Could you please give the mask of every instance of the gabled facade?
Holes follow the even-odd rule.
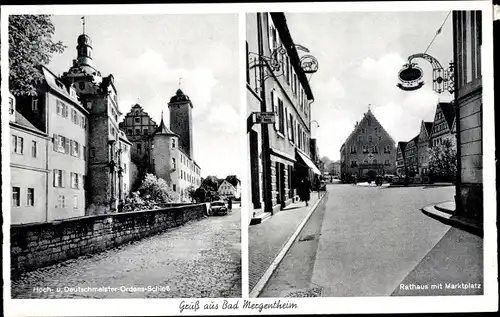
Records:
[[[450,140],[455,145],[455,137],[452,132],[452,128],[455,117],[455,112],[453,103],[447,103],[441,102],[437,104],[433,124],[430,140],[431,146],[435,146],[441,144],[446,139]]]
[[[396,173],[396,164],[395,159],[396,146],[393,139],[378,121],[369,108],[359,123],[357,122],[353,130],[344,143],[341,148],[341,155],[342,177],[348,177],[351,175],[355,175],[359,178],[367,177],[371,170],[379,175],[392,174]]]
[[[396,156],[396,175],[401,176],[405,176],[406,174],[406,167],[405,154],[406,146],[408,142],[398,142]]]
[[[234,184],[231,183],[227,180],[223,180],[223,182],[219,185],[218,190],[218,194],[221,196],[236,198],[237,199],[241,197],[241,185],[239,180]]]
[[[417,174],[418,174],[418,145],[419,137],[418,135],[415,137],[406,144],[405,153],[405,164],[406,170],[409,174],[409,176],[413,176]]]
[[[422,121],[420,131],[418,138],[418,173],[423,179],[428,181],[427,176],[429,173],[429,167],[428,169],[429,160],[430,138],[432,130],[433,122],[426,122]]]

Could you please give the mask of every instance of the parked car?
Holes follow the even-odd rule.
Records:
[[[224,202],[225,201],[218,200],[220,201],[214,201],[210,203],[210,214],[213,215],[227,215],[228,211],[228,210]]]
[[[398,178],[394,175],[390,174],[385,174],[383,177],[385,181],[390,182],[391,182],[395,179],[393,178]]]

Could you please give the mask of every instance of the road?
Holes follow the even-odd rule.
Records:
[[[12,282],[12,298],[154,298],[207,297],[241,297],[241,215],[240,208],[235,208],[229,215],[225,216],[205,218],[145,239],[94,255],[84,256],[25,274],[17,281]]]
[[[482,239],[453,228],[425,215],[420,211],[421,207],[433,203],[453,199],[455,187],[421,187],[385,188],[338,184],[328,186],[328,194],[316,210],[262,292],[260,297],[295,297],[316,296],[331,297],[354,296],[415,295],[430,295],[429,292],[405,292],[396,292],[402,282],[406,285],[419,283],[426,284],[437,283],[482,281]]]

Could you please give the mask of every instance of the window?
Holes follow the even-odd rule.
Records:
[[[63,195],[59,195],[58,198],[58,202],[56,206],[56,208],[64,208],[66,207],[65,202],[65,196]]]
[[[37,143],[36,141],[32,141],[32,157],[35,158],[37,157]]]
[[[53,169],[54,181],[54,187],[63,187],[63,172],[64,171],[55,169],[54,171]]]
[[[356,160],[351,160],[351,167],[356,167],[358,165]]]
[[[148,134],[148,129],[146,128],[144,129],[143,130],[143,134],[146,135]]]
[[[34,188],[28,188],[27,191],[27,206],[34,206]]]
[[[123,170],[125,174],[127,171],[127,164],[124,164]]]
[[[14,99],[10,97],[9,98],[9,114],[14,114]]]
[[[378,141],[382,141],[382,136],[378,136]]]
[[[140,117],[135,117],[134,119],[135,123],[140,123]]]
[[[87,149],[84,145],[82,148],[82,157],[85,162],[87,159]]]
[[[71,188],[78,189],[79,189],[79,174],[75,173],[71,173]]]
[[[137,153],[140,154],[142,153],[142,144],[137,144]]]
[[[368,136],[368,141],[371,142],[372,142],[372,136],[370,136],[372,135]]]
[[[37,112],[38,110],[38,100],[37,98],[33,98],[32,101],[32,111],[33,111]]]
[[[12,187],[12,206],[17,207],[21,206],[20,205],[20,187]]]
[[[362,135],[358,135],[358,141],[362,142],[363,140],[363,136]]]
[[[127,129],[127,135],[132,135],[133,131],[132,129]]]
[[[12,135],[12,147],[14,151],[14,153],[21,154],[23,154],[23,150],[24,142],[23,138],[15,135]]]
[[[377,164],[377,159],[373,159],[373,164]]]
[[[368,163],[368,159],[365,159],[364,162],[366,165]]]
[[[80,150],[79,143],[75,141],[71,140],[70,139],[71,143],[71,155],[73,156],[80,157]]]
[[[372,153],[378,153],[378,147],[376,146],[372,146]]]
[[[351,153],[357,153],[357,148],[355,146],[351,146]]]
[[[77,111],[74,109],[72,109],[71,114],[71,118],[73,123],[78,124],[78,120]]]
[[[363,153],[368,153],[369,151],[368,150],[368,146],[367,145],[363,145]]]
[[[172,187],[172,188],[175,193],[176,189],[176,184],[173,184]]]
[[[78,209],[78,197],[79,196],[75,195],[73,197],[73,209]]]
[[[136,135],[140,135],[140,129],[135,129],[135,133]]]
[[[385,165],[390,165],[390,160],[385,160]]]

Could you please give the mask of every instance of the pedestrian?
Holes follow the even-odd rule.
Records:
[[[311,184],[308,178],[306,177],[303,179],[302,179],[299,185],[299,194],[300,200],[305,202],[306,204],[306,206],[308,206],[308,202],[310,199],[310,194]]]
[[[228,210],[231,211],[232,211],[232,199],[230,196],[228,199]]]

